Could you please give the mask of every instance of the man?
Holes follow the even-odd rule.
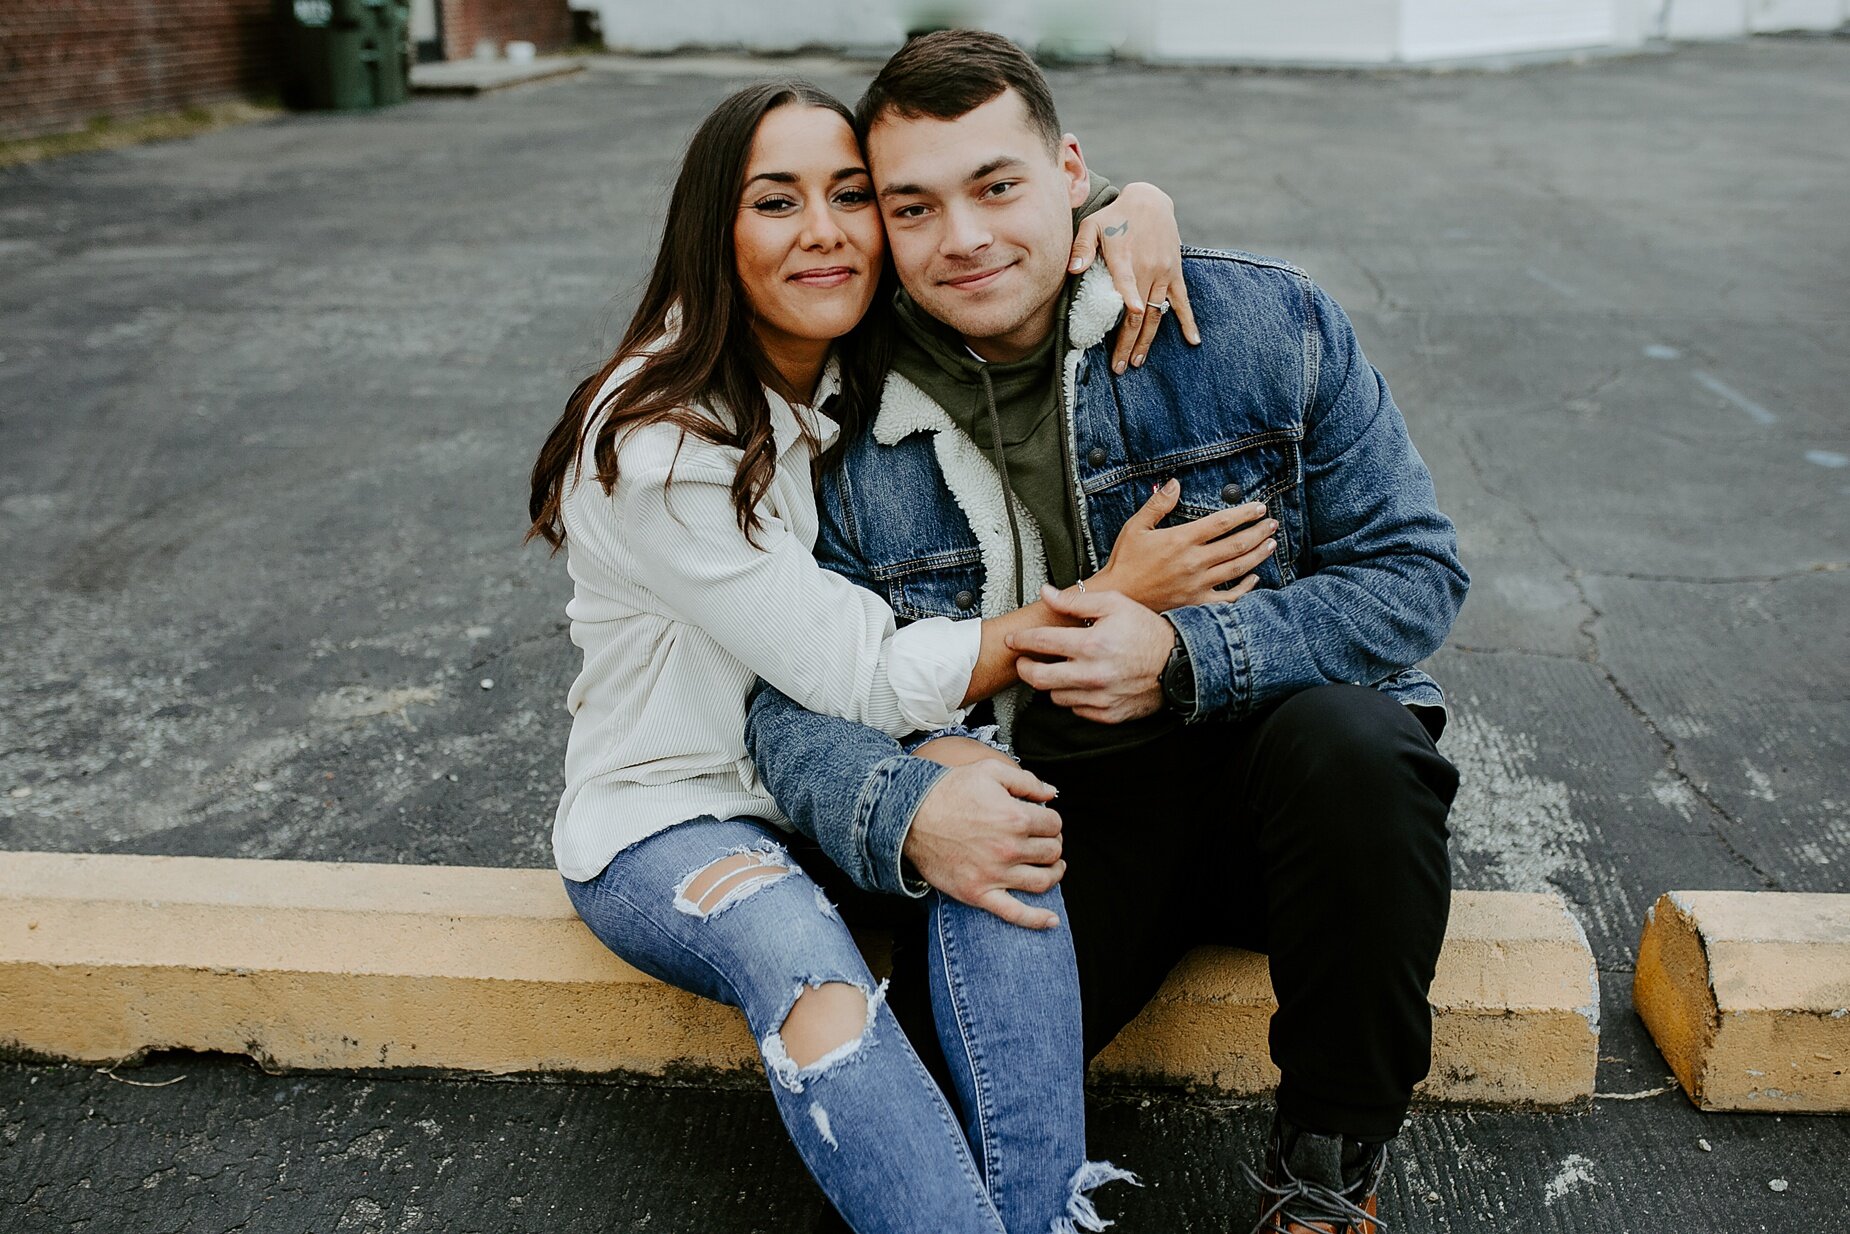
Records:
[[[1090,182],[1077,140],[1060,130],[1045,79],[1013,44],[990,34],[953,30],[916,39],[887,62],[857,111],[902,290],[894,371],[871,429],[824,481],[820,559],[886,597],[901,617],[997,615],[1042,594],[1060,622],[1012,636],[1024,685],[994,701],[1002,732],[1025,767],[1059,789],[1064,896],[1081,977],[1087,1052],[1094,1055],[1139,1011],[1180,955],[1196,943],[1234,943],[1267,953],[1279,1004],[1269,1041],[1282,1077],[1262,1175],[1260,1231],[1372,1231],[1386,1151],[1430,1062],[1429,989],[1450,903],[1446,820],[1457,776],[1433,744],[1445,718],[1438,686],[1413,666],[1441,646],[1469,584],[1425,468],[1379,375],[1366,361],[1340,308],[1292,266],[1244,255],[1188,249],[1183,272],[1203,343],[1191,348],[1166,321],[1138,365],[1113,364],[1105,339],[1124,306],[1102,277],[1069,278],[1064,265]],[[768,688],[756,697],[747,736],[762,777],[787,814],[864,887],[918,895],[929,885],[969,903],[994,903],[997,889],[1046,885],[1047,846],[1023,833],[1019,806],[987,757],[946,769],[863,727],[806,713]],[[1174,498],[1180,519],[1259,502],[1275,550],[1227,600],[1155,613],[1122,596],[1081,586],[1155,486]]]

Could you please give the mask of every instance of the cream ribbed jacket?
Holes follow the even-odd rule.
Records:
[[[552,841],[559,871],[576,881],[595,877],[621,849],[675,823],[703,816],[750,817],[788,826],[759,781],[744,747],[745,700],[760,676],[806,708],[868,724],[895,736],[956,722],[980,646],[980,621],[918,621],[896,632],[893,612],[878,596],[819,566],[812,555],[819,521],[800,415],[826,449],[838,430],[826,414],[791,405],[767,389],[776,455],[774,479],[757,508],[762,524],[754,545],[739,529],[730,491],[742,452],[704,442],[662,423],[631,431],[619,443],[619,481],[608,495],[597,481],[589,444],[562,497],[568,568],[575,592],[566,609],[584,664],[567,697],[572,723]],[[840,387],[833,363],[815,396],[817,405]],[[614,372],[594,407],[631,369]]]

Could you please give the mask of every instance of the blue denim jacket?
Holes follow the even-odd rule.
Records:
[[[1176,476],[1183,487],[1173,521],[1260,499],[1279,522],[1278,551],[1260,566],[1257,588],[1236,603],[1198,605],[1169,612],[1194,664],[1198,703],[1190,722],[1238,719],[1292,692],[1324,683],[1369,684],[1408,705],[1442,708],[1439,686],[1415,665],[1441,647],[1469,586],[1452,524],[1437,508],[1432,480],[1380,375],[1365,359],[1342,309],[1291,265],[1244,254],[1187,248],[1183,267],[1203,343],[1193,348],[1166,322],[1142,367],[1111,373],[1108,335],[1123,306],[1102,272],[1088,272],[1068,318],[1072,344],[1062,371],[1070,481],[1081,496],[1086,552],[1094,571],[1154,483]],[[994,616],[1009,609],[1014,557],[1001,484],[988,460],[920,390],[894,374],[871,430],[847,447],[842,466],[822,480],[819,561],[885,597],[899,618]],[[747,744],[766,788],[798,829],[813,836],[859,885],[886,892],[921,892],[901,871],[900,849],[919,802],[947,769],[906,754],[907,746],[862,725],[809,712],[761,686],[748,715]],[[1028,534],[1022,564],[1030,595],[1045,575],[1037,536]],[[995,700],[1005,730],[1020,695]]]

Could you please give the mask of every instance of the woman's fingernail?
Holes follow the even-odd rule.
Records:
[[[1126,370],[1126,364],[1122,361],[1116,361],[1113,366],[1114,373],[1122,375]]]
[[[1172,478],[1164,485],[1166,491],[1173,494],[1179,492],[1179,480]]]
[[[1132,363],[1135,366],[1141,367],[1145,361],[1146,357],[1145,353],[1139,353],[1133,357]]]

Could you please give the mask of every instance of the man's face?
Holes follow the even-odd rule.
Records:
[[[908,293],[928,314],[956,330],[985,359],[1007,361],[1028,353],[1049,334],[1073,239],[1072,210],[1085,203],[1089,182],[1077,141],[1070,134],[1051,152],[1016,92],[1007,91],[957,119],[905,118],[889,112],[869,132],[866,145],[897,274]]]

